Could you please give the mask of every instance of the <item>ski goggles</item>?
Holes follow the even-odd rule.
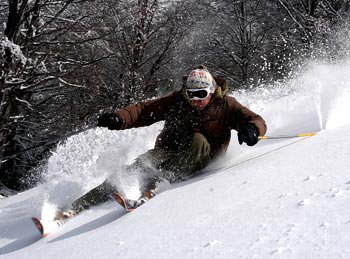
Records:
[[[186,93],[187,97],[191,100],[203,100],[207,98],[212,92],[212,86],[210,86],[206,88],[194,89],[186,89]]]

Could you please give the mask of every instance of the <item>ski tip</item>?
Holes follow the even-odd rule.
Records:
[[[47,236],[51,233],[57,230],[64,222],[63,220],[59,220],[45,221],[41,219],[34,217],[31,218],[31,219],[34,224],[40,233],[41,233],[42,237],[46,237]]]
[[[40,219],[36,218],[37,217],[32,217],[31,219],[34,224],[43,237],[47,236],[44,233],[44,229]]]
[[[127,211],[130,212],[136,209],[134,208],[132,208],[127,205],[126,201],[120,194],[115,192],[116,193],[112,193],[111,196],[113,199]]]

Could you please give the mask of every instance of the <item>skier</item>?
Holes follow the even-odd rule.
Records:
[[[161,179],[166,179],[171,183],[184,180],[194,176],[212,160],[225,153],[230,141],[232,128],[237,131],[239,144],[246,143],[249,147],[254,145],[259,141],[258,136],[266,133],[266,125],[262,117],[243,106],[233,97],[227,95],[228,87],[226,81],[212,76],[205,66],[201,65],[193,68],[189,75],[183,78],[183,86],[181,90],[164,97],[134,104],[122,109],[100,115],[98,119],[98,127],[106,127],[111,130],[121,130],[139,127],[147,126],[159,121],[165,121],[164,127],[156,140],[155,147],[136,159],[134,163],[125,169],[142,171],[146,176],[146,184],[144,188],[142,197],[129,206],[136,207],[153,196],[157,183]],[[73,215],[83,210],[107,200],[115,190],[108,180],[74,202],[72,208],[66,216]]]

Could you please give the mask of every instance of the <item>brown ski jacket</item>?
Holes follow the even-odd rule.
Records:
[[[184,93],[184,89],[180,90],[161,98],[138,103],[116,111],[116,112],[123,122],[122,129],[126,129],[147,126],[159,121],[165,121],[164,128],[158,136],[155,144],[155,148],[167,149],[173,151],[179,150],[191,138],[195,132],[200,132],[206,137],[211,147],[211,157],[226,152],[231,136],[231,130],[233,129],[239,132],[241,127],[247,123],[253,123],[259,130],[260,135],[266,134],[266,125],[263,118],[242,105],[233,97],[226,95],[228,89],[226,81],[222,79],[214,78],[217,84],[217,88],[209,104],[204,110],[200,111],[191,106],[190,102]]]

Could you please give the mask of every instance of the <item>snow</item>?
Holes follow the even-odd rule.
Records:
[[[5,57],[5,49],[8,49],[12,55],[12,62],[15,63],[20,63],[23,65],[25,65],[27,61],[27,59],[23,54],[20,48],[21,47],[17,45],[11,41],[6,38],[8,37],[5,37],[0,43],[0,55],[2,58]]]
[[[350,258],[350,213],[348,205],[350,201],[350,116],[348,116],[350,92],[349,64],[312,64],[303,75],[275,88],[264,87],[253,92],[233,93],[238,99],[262,115],[268,123],[268,135],[289,134],[320,131],[315,137],[272,140],[261,140],[255,147],[239,146],[234,134],[226,157],[214,163],[204,170],[203,175],[185,182],[171,186],[134,212],[126,213],[112,201],[93,208],[72,219],[54,233],[42,239],[30,220],[31,216],[51,217],[55,207],[62,207],[98,184],[106,177],[113,176],[116,184],[124,188],[127,195],[137,195],[138,185],[143,182],[137,172],[130,176],[121,174],[123,165],[131,163],[136,157],[152,147],[156,136],[162,126],[162,122],[151,127],[115,132],[102,129],[91,130],[73,137],[60,145],[49,161],[44,183],[35,188],[8,198],[0,199],[0,258],[195,258]]]

